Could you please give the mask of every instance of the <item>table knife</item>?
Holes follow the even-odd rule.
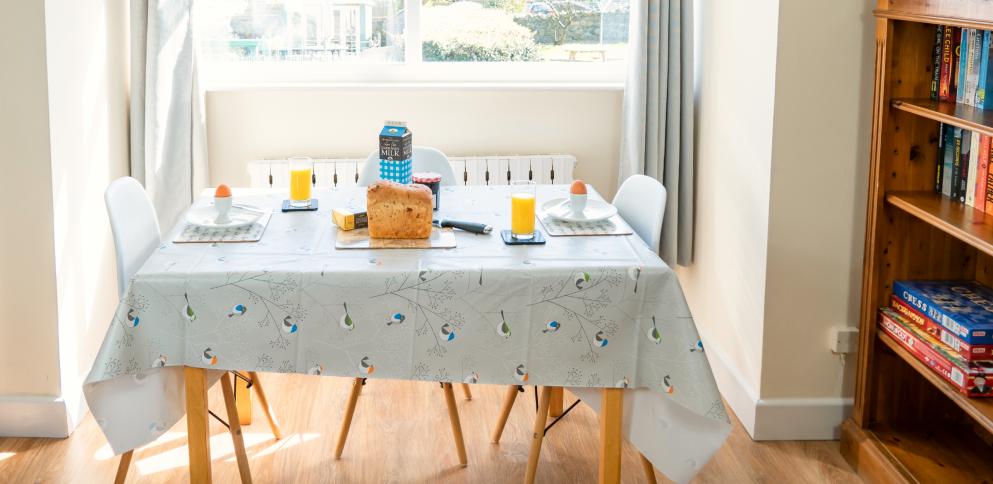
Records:
[[[446,228],[450,227],[473,233],[482,234],[489,234],[492,230],[492,226],[482,223],[442,219],[433,220],[433,224],[439,227]]]

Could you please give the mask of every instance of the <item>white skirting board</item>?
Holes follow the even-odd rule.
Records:
[[[80,389],[70,397],[19,395],[0,395],[0,437],[31,437],[64,438],[70,435],[79,424],[88,411]]]
[[[853,404],[853,398],[832,397],[828,398],[759,398],[758,393],[747,381],[735,365],[729,364],[727,357],[715,346],[704,346],[720,391],[730,409],[734,413],[753,440],[836,440],[840,438],[840,424],[850,415]]]

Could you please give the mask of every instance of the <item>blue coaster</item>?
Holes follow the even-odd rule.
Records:
[[[297,207],[291,206],[289,200],[283,200],[282,207],[282,212],[295,212],[318,211],[318,199],[310,199],[310,205],[306,207]]]
[[[508,245],[544,245],[546,241],[541,231],[536,229],[533,238],[527,240],[514,238],[510,230],[501,230],[500,232],[503,242]]]

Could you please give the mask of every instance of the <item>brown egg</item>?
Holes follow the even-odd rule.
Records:
[[[571,185],[570,190],[570,194],[583,194],[583,195],[587,194],[587,189],[585,183],[581,180],[576,179]]]
[[[232,194],[229,186],[225,184],[220,184],[216,189],[215,193],[215,197],[222,198],[231,197]]]

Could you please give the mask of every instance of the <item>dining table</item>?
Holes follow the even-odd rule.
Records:
[[[545,245],[506,245],[497,232],[510,226],[511,190],[507,185],[441,187],[439,217],[491,224],[494,233],[478,234],[455,230],[456,247],[443,249],[336,248],[338,228],[332,221],[331,208],[366,209],[365,187],[314,189],[318,211],[280,212],[286,190],[234,188],[234,204],[258,207],[270,214],[260,241],[231,243],[175,243],[187,223],[182,217],[129,282],[83,388],[87,403],[114,453],[122,453],[152,442],[187,414],[191,480],[211,479],[207,432],[206,387],[224,371],[295,373],[315,376],[564,387],[600,411],[600,482],[619,482],[622,437],[630,442],[663,474],[680,483],[693,477],[725,441],[731,427],[698,333],[675,273],[637,235],[547,236]],[[538,202],[568,196],[569,185],[537,185]],[[198,208],[213,204],[213,191],[205,190],[192,206]],[[603,200],[592,188],[589,197]]]

